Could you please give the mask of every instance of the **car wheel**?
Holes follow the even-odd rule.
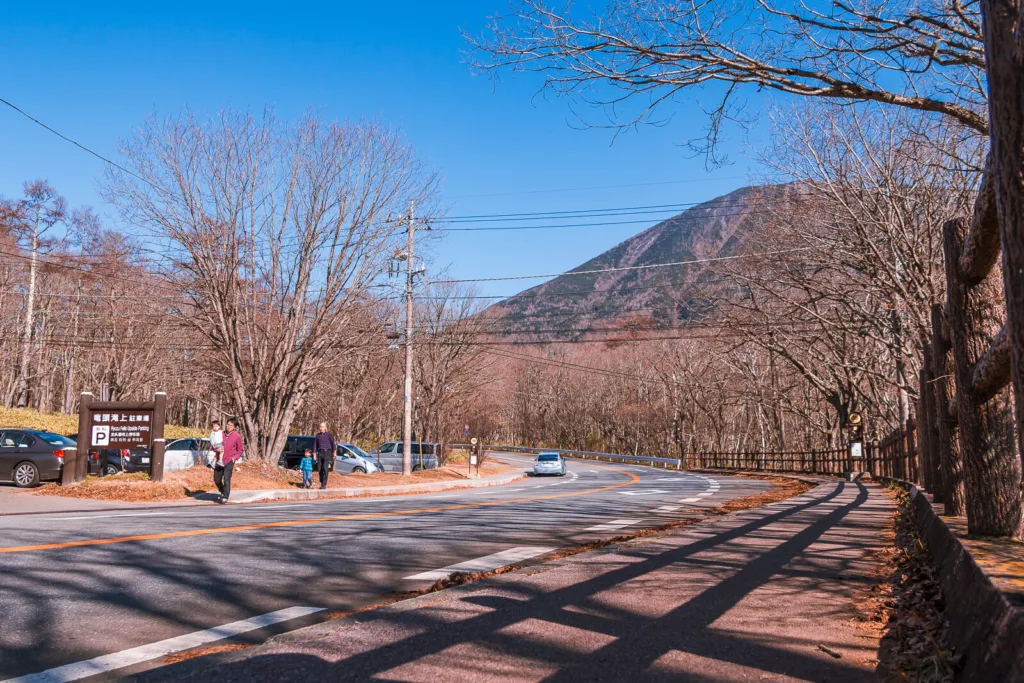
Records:
[[[39,483],[39,471],[35,464],[26,461],[18,464],[15,468],[13,474],[13,479],[17,487],[22,488],[36,487]]]
[[[104,475],[109,476],[117,475],[120,471],[116,465],[111,464],[107,463],[103,469]]]
[[[352,472],[358,474],[365,474],[366,472],[365,468],[361,467],[362,466],[358,466],[353,468]]]
[[[419,471],[421,470],[421,466],[417,464],[412,467],[412,471],[415,472]]]

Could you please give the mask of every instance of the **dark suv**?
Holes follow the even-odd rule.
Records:
[[[290,469],[298,469],[301,460],[306,449],[312,450],[314,445],[314,436],[293,435],[287,437],[285,447],[278,461],[278,466]]]

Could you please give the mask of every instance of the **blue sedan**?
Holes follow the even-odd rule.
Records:
[[[566,476],[566,466],[565,461],[558,452],[546,452],[538,455],[535,461],[533,472],[535,476],[546,475],[551,475]]]

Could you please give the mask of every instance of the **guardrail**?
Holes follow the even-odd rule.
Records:
[[[534,454],[544,452],[557,452],[565,456],[583,459],[605,460],[616,462],[630,462],[655,466],[671,467],[681,470],[682,462],[678,459],[623,455],[597,452],[535,448],[512,446],[486,445],[487,450]],[[470,444],[452,444],[452,447],[461,448],[469,448]]]

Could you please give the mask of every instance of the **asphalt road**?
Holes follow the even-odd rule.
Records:
[[[374,604],[386,593],[425,587],[452,568],[487,569],[550,549],[566,547],[669,521],[695,508],[708,507],[766,489],[767,482],[731,477],[708,477],[642,467],[574,461],[565,478],[531,478],[509,486],[402,497],[115,512],[0,517],[0,681],[48,671],[29,680],[71,680],[80,676],[67,665],[272,613],[286,617],[306,611],[318,611],[241,634],[236,641],[258,642],[274,634],[322,621],[331,614]],[[530,458],[501,456],[526,467]]]

